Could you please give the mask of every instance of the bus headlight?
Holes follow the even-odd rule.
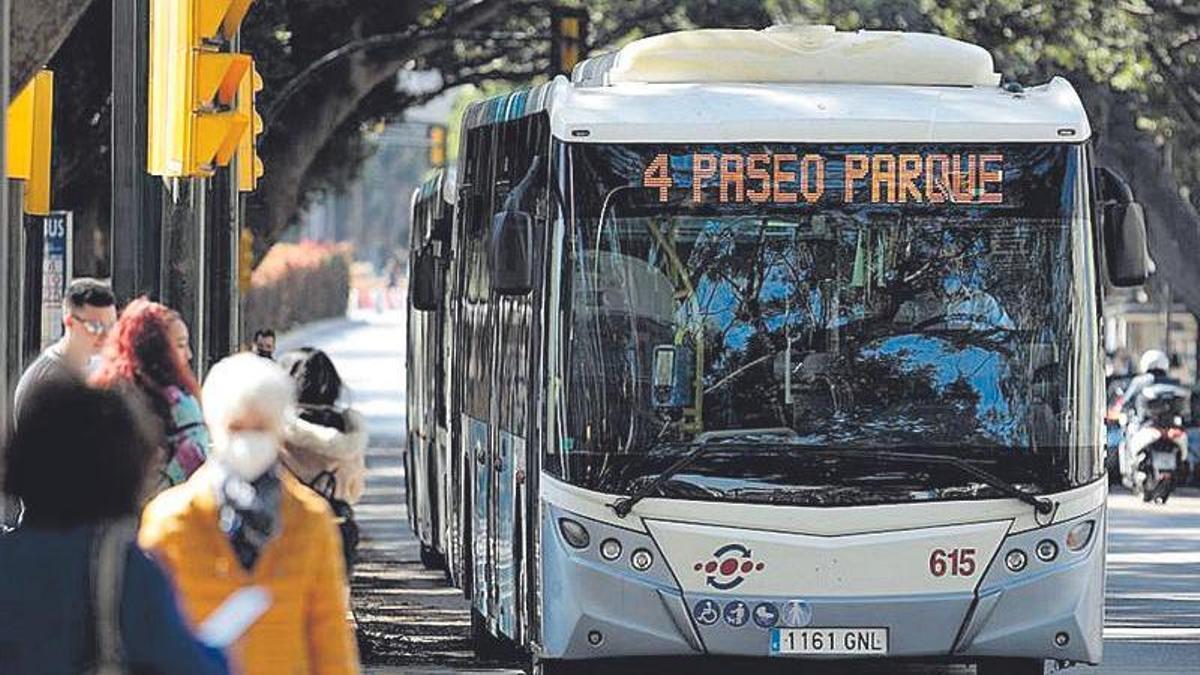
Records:
[[[559,522],[560,530],[564,538],[569,545],[577,549],[583,549],[587,548],[590,542],[590,536],[584,526],[578,522],[567,518],[561,518]]]
[[[1094,520],[1088,520],[1077,524],[1070,529],[1066,537],[1066,544],[1069,550],[1074,551],[1078,551],[1087,546],[1093,533],[1095,524]]]
[[[1022,551],[1018,549],[1014,549],[1007,554],[1005,558],[1005,563],[1008,569],[1013,572],[1020,572],[1026,567],[1027,561],[1027,555]]]
[[[600,546],[600,553],[604,560],[613,561],[620,557],[622,551],[622,547],[619,541],[615,539],[610,538],[603,541]]]
[[[653,562],[653,556],[647,549],[638,549],[632,554],[630,562],[633,568],[640,572],[644,572],[652,566]]]
[[[1050,562],[1058,555],[1058,546],[1053,540],[1046,539],[1039,542],[1034,550],[1036,555],[1042,562]]]

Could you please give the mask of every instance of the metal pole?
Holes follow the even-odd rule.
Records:
[[[14,329],[13,321],[0,319],[0,382],[0,430],[7,431],[11,415],[11,391],[15,383],[10,383],[8,375],[10,359],[16,356],[7,352],[8,332]],[[9,99],[9,38],[10,0],[0,0],[0,109],[7,112]],[[9,248],[7,236],[0,236],[0,260],[7,266],[12,259],[13,252]],[[9,317],[9,293],[0,293],[0,317]],[[0,117],[0,148],[6,148],[6,125],[7,113]],[[0,214],[7,216],[7,189],[0,189]],[[0,175],[7,176],[6,152],[0,152]],[[3,500],[0,500],[0,509],[2,509]]]
[[[149,0],[114,0],[112,12],[112,124],[111,128],[112,184],[110,256],[114,289],[121,303],[144,293],[157,298],[162,290],[159,284],[159,227],[152,215],[156,210],[162,189],[157,181],[147,174],[147,103],[149,40]]]
[[[7,362],[7,382],[15,387],[22,371],[24,353],[25,303],[24,292],[25,270],[27,263],[25,241],[23,203],[24,182],[5,178],[4,189],[7,194],[6,211],[4,215],[5,228],[4,237],[7,249],[6,262],[4,274],[5,278],[6,312],[0,320],[8,326],[5,347]]]

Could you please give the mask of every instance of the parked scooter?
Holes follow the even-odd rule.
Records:
[[[1122,445],[1120,462],[1123,483],[1146,502],[1156,501],[1165,504],[1177,482],[1184,482],[1188,473],[1187,435],[1182,423],[1189,402],[1190,392],[1181,386],[1166,383],[1147,386],[1137,394],[1136,412],[1126,429],[1125,441]]]

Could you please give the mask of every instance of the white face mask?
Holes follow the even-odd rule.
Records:
[[[219,454],[219,461],[234,474],[243,480],[252,482],[261,476],[274,465],[277,459],[279,442],[276,436],[270,432],[256,431],[230,433],[223,452]]]

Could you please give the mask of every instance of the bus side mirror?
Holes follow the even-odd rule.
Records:
[[[411,287],[410,290],[413,308],[420,311],[435,311],[440,309],[442,298],[442,286],[443,278],[440,260],[428,246],[413,252]]]
[[[1135,201],[1127,204],[1110,204],[1104,208],[1104,237],[1109,279],[1113,285],[1119,287],[1135,287],[1144,284],[1149,277],[1149,254],[1147,248],[1147,235],[1143,206]]]
[[[492,286],[496,293],[502,296],[523,296],[529,294],[533,287],[533,268],[532,263],[533,253],[532,218],[527,212],[507,210],[494,215],[490,255]]]
[[[1115,287],[1135,287],[1144,284],[1150,275],[1152,265],[1147,246],[1147,234],[1144,209],[1141,204],[1135,201],[1132,191],[1127,183],[1111,169],[1101,167],[1097,177],[1102,208],[1101,212],[1105,253],[1109,279]]]

